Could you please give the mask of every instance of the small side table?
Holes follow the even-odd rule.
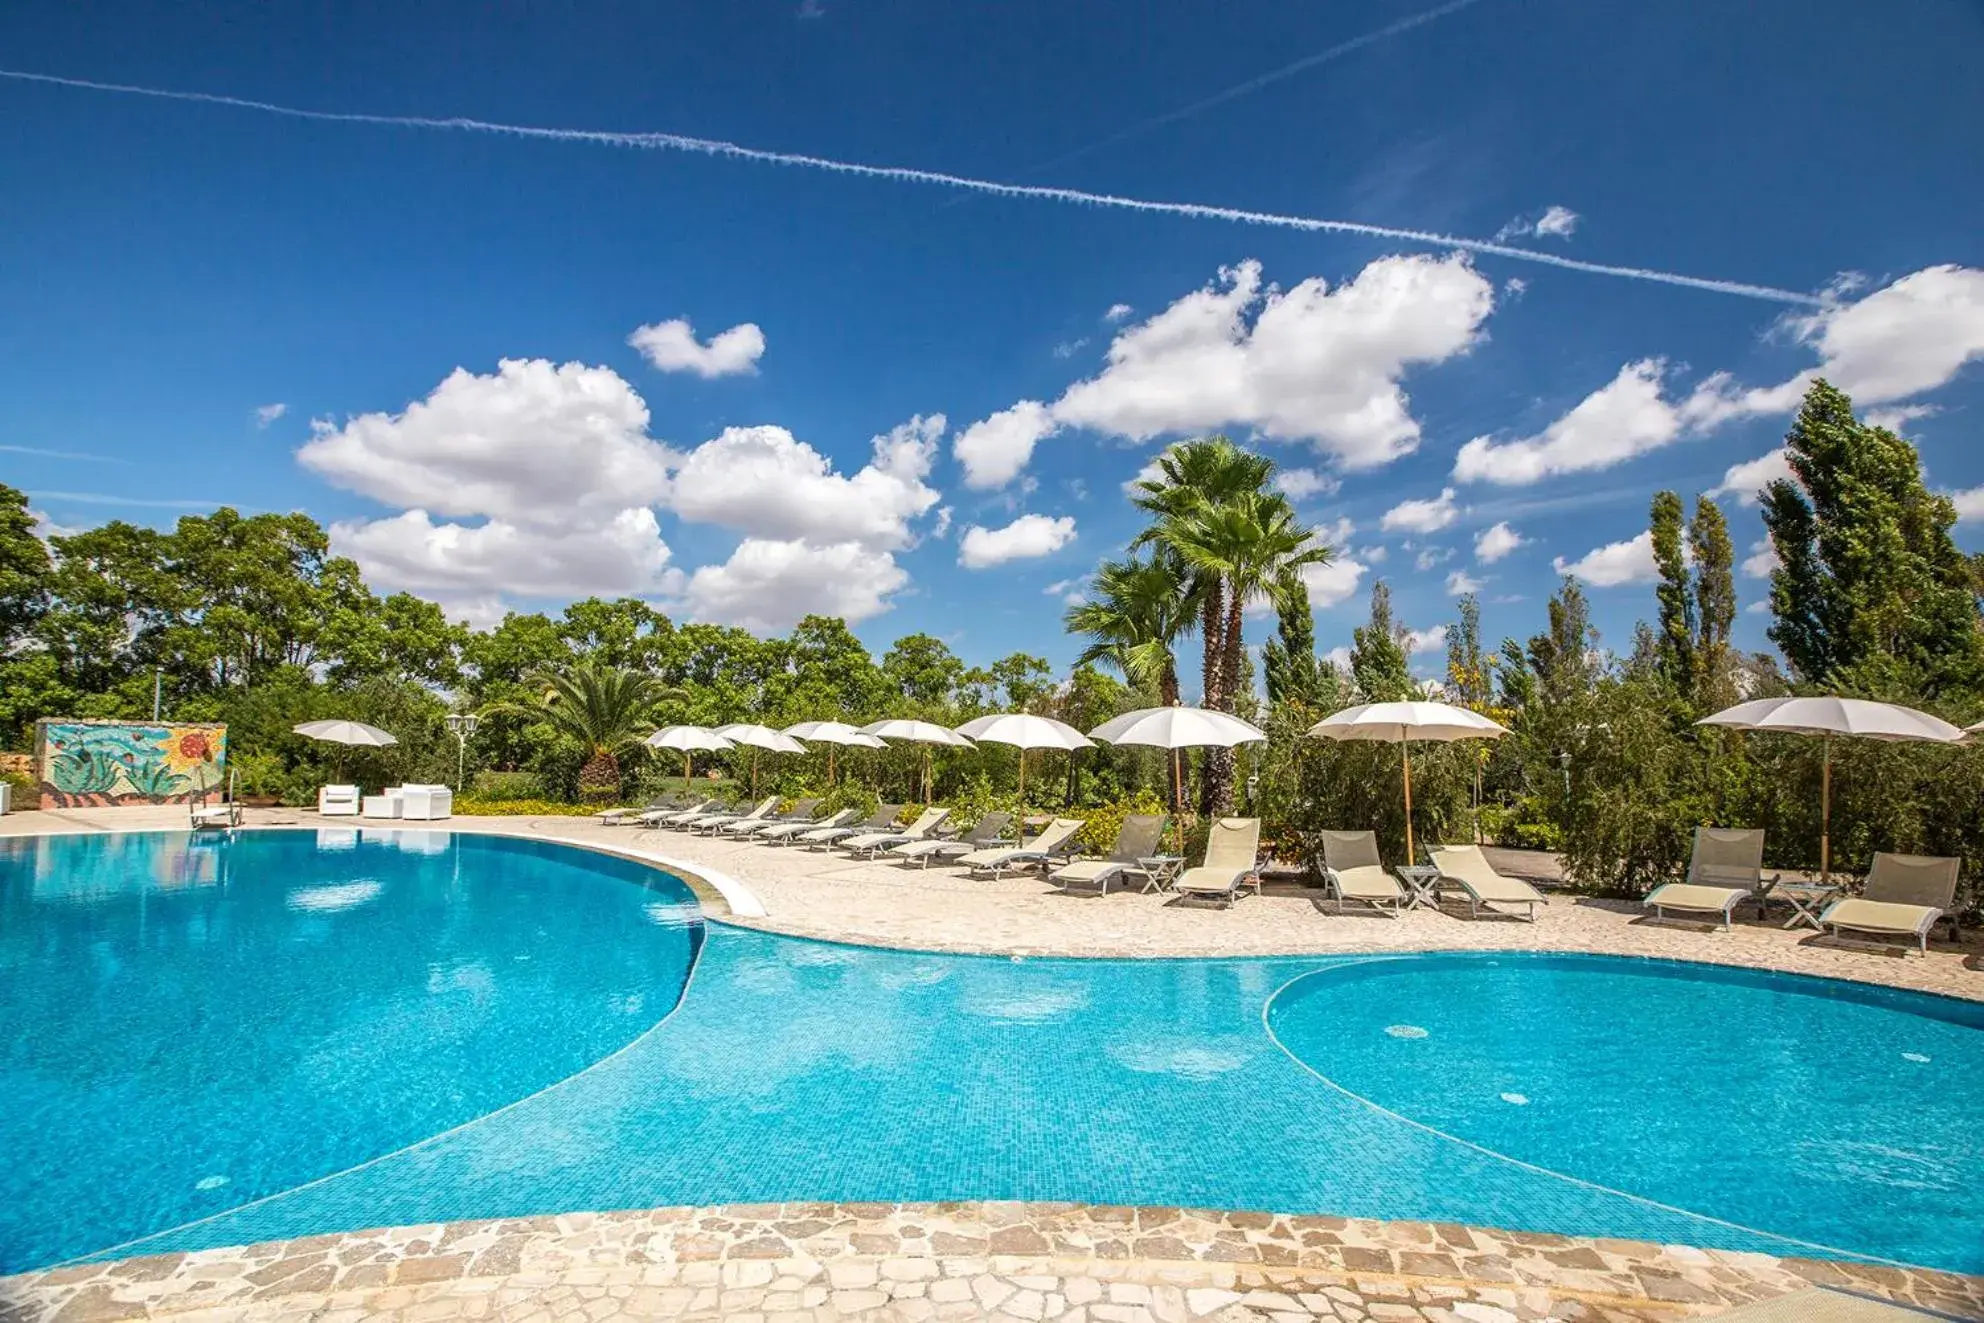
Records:
[[[1392,870],[1405,886],[1408,898],[1404,908],[1408,910],[1425,907],[1437,910],[1439,906],[1439,884],[1442,875],[1437,868],[1426,865],[1402,865]]]
[[[402,805],[399,795],[365,795],[361,802],[361,816],[370,819],[398,819],[402,817]]]
[[[1783,898],[1794,911],[1781,927],[1788,930],[1806,926],[1818,931],[1824,931],[1819,915],[1828,903],[1846,892],[1846,887],[1836,884],[1779,882],[1768,893],[1770,898]]]
[[[1166,891],[1181,872],[1185,861],[1183,856],[1175,855],[1138,857],[1134,871],[1145,877],[1144,893]]]

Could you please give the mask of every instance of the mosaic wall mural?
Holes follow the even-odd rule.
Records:
[[[40,807],[47,809],[95,806],[181,804],[219,789],[225,781],[226,727],[221,724],[139,723],[43,719],[36,726],[35,763],[40,792]]]

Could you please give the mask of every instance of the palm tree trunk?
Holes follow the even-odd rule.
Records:
[[[1227,602],[1219,630],[1221,679],[1219,704],[1207,704],[1224,713],[1234,710],[1239,678],[1239,652],[1243,644],[1243,605],[1236,595]],[[1207,817],[1219,817],[1231,812],[1234,804],[1235,776],[1235,755],[1231,749],[1209,747],[1204,754],[1202,799]]]
[[[620,782],[620,773],[617,760],[611,752],[605,749],[597,749],[580,770],[578,784],[581,800],[608,799],[617,795]]]
[[[1169,782],[1169,793],[1167,801],[1175,811],[1183,804],[1183,777],[1180,751],[1173,749],[1166,756],[1167,777]],[[1167,652],[1167,659],[1160,677],[1159,685],[1161,702],[1166,706],[1178,706],[1180,701],[1180,688],[1175,665],[1170,660]]]

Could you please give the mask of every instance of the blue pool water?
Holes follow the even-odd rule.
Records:
[[[1843,995],[1841,985],[1641,962],[1549,956],[1096,961],[944,956],[841,946],[692,921],[693,903],[673,879],[596,854],[507,839],[371,832],[358,848],[320,851],[311,833],[250,833],[206,843],[175,835],[53,839],[0,848],[0,1152],[0,1272],[103,1251],[156,1252],[376,1225],[593,1208],[769,1200],[1063,1199],[1328,1212],[1645,1238],[1786,1253],[1843,1252],[1984,1271],[1984,1179],[1974,1121],[1984,1079],[1984,1008],[1907,994]]]

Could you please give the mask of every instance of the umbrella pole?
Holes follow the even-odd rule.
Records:
[[[1170,760],[1174,793],[1174,811],[1182,814],[1183,794],[1183,781],[1181,751],[1174,747],[1170,752]]]
[[[683,753],[683,772],[684,789],[685,796],[689,788],[691,756],[690,752],[685,749]]]
[[[1831,738],[1828,734],[1823,741],[1822,788],[1821,882],[1822,886],[1829,885],[1829,836],[1831,745]]]
[[[1409,742],[1402,738],[1401,743],[1403,758],[1403,780],[1405,815],[1406,855],[1407,866],[1412,865],[1416,857],[1414,848],[1412,814],[1411,785],[1411,768]]]
[[[829,764],[828,768],[829,776],[829,788],[833,788],[835,781],[835,748],[830,744],[829,747]]]
[[[1023,814],[1025,808],[1024,797],[1024,788],[1026,771],[1027,751],[1023,746],[1020,751],[1018,782],[1018,801]]]
[[[753,799],[757,799],[759,783],[758,754],[754,748],[751,758],[751,775],[752,787],[751,794]]]
[[[932,762],[932,754],[930,749],[926,744],[923,762],[923,773],[926,809],[933,801]]]

